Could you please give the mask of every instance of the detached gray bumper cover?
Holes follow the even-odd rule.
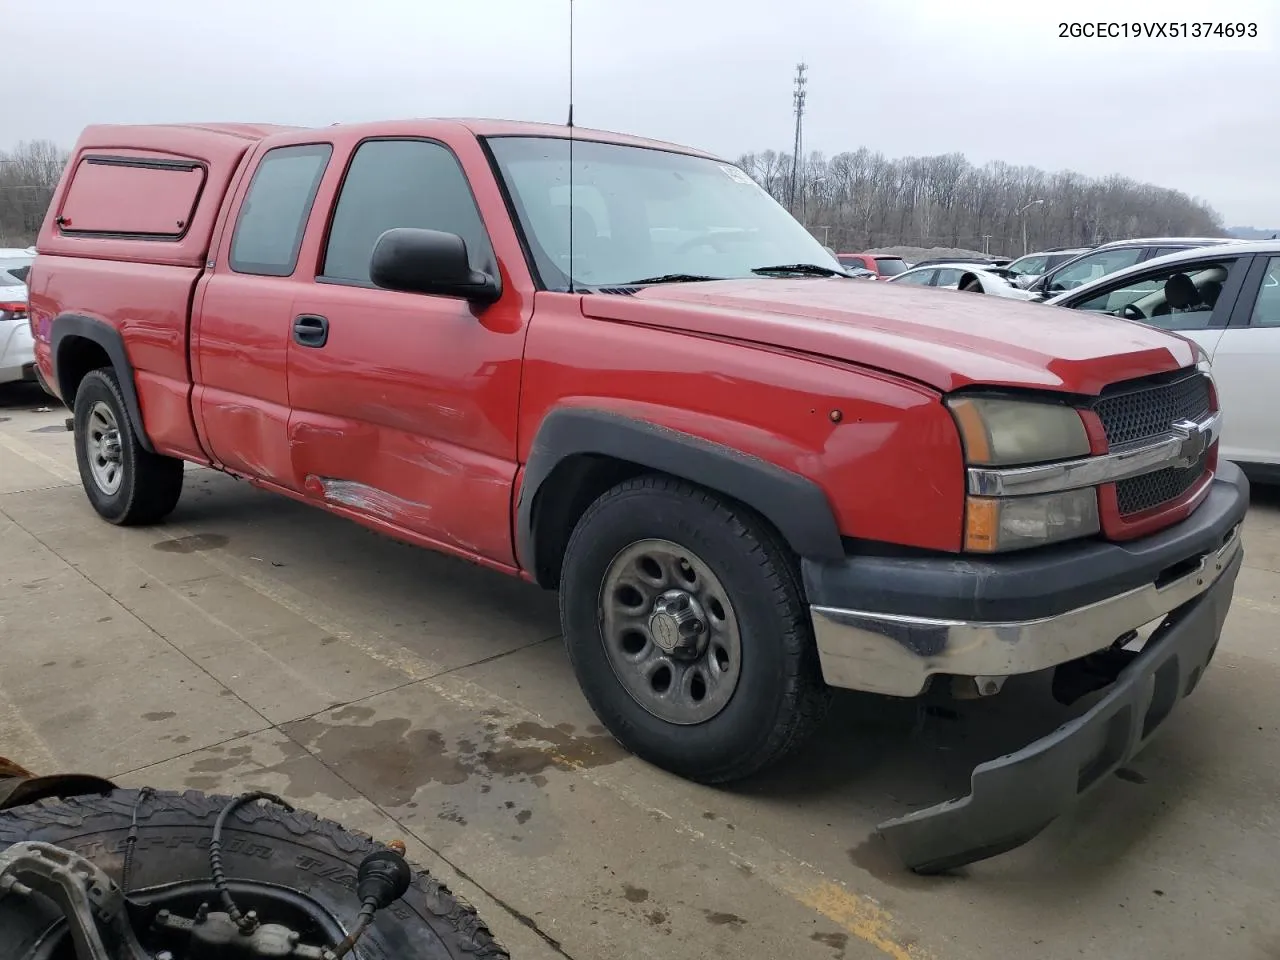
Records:
[[[972,772],[970,795],[879,824],[879,832],[907,866],[921,874],[945,870],[1004,853],[1032,839],[1081,796],[1142,749],[1178,702],[1194,689],[1217,646],[1243,556],[1238,550],[1215,583],[1206,591],[1171,613],[1153,634],[1140,653],[1089,711],[1019,751],[982,764]]]

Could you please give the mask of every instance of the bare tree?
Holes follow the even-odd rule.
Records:
[[[811,230],[820,225],[831,246],[852,250],[901,245],[983,249],[983,236],[989,236],[991,253],[1021,254],[1024,218],[1030,249],[1084,244],[1144,235],[1179,236],[1224,236],[1223,218],[1202,199],[1119,176],[1091,179],[1070,171],[1054,173],[997,162],[974,168],[960,153],[890,160],[862,148],[828,158],[812,153],[800,167],[806,204],[802,217]],[[792,160],[788,154],[772,150],[744,155],[739,162],[774,197],[785,203]]]
[[[0,246],[26,246],[34,241],[69,153],[50,141],[21,142],[11,153],[0,152]]]

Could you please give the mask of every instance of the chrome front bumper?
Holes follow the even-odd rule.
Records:
[[[810,608],[825,681],[831,686],[905,697],[920,695],[931,676],[943,674],[970,677],[1005,677],[1039,671],[1077,659],[1111,646],[1117,638],[1159,619],[1212,587],[1241,549],[1239,526],[1233,528],[1220,548],[1205,555],[1166,583],[1156,582],[1054,616],[1007,622],[981,622],[926,618],[815,606]]]

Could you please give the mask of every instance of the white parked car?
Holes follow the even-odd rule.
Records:
[[[21,380],[35,380],[33,345],[28,320],[28,289],[26,285],[26,275],[34,259],[34,251],[29,249],[0,248],[0,385]]]
[[[957,262],[922,266],[913,268],[889,278],[887,282],[982,293],[1006,298],[1028,300],[1034,298],[1031,293],[1016,286],[1002,268],[994,268],[987,264]]]
[[[1277,427],[1277,413],[1280,409],[1280,240],[1232,243],[1181,251],[1146,261],[1075,288],[1049,300],[1046,305],[1103,312],[1178,333],[1196,342],[1209,358],[1223,416],[1220,454],[1240,464],[1247,474],[1260,482],[1280,483],[1280,431]]]

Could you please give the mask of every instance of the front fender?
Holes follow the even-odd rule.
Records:
[[[557,408],[546,415],[533,438],[516,509],[516,548],[522,567],[533,570],[537,552],[533,519],[534,506],[540,486],[561,462],[575,455],[588,454],[609,457],[681,478],[733,498],[754,509],[772,523],[799,557],[834,560],[845,556],[838,524],[825,492],[807,478],[769,462],[698,436],[610,411],[582,408]]]

